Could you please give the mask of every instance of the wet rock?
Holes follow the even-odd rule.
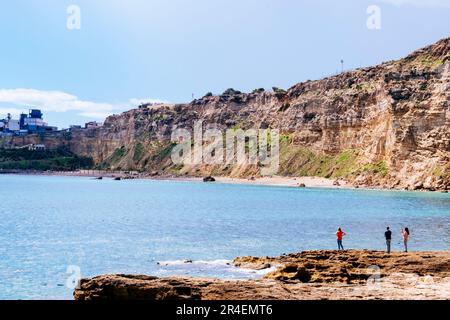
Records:
[[[268,279],[283,280],[298,280],[304,283],[308,283],[311,279],[311,274],[306,267],[297,265],[295,264],[291,264],[293,265],[287,265],[278,269],[277,271],[273,272],[268,275],[267,276]]]

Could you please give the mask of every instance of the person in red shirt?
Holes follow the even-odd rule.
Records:
[[[338,232],[337,230],[336,234],[338,246],[338,250],[345,250],[342,243],[343,238],[346,234],[347,233],[343,232],[341,228],[338,228]]]

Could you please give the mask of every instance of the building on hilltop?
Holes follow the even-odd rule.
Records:
[[[85,129],[88,129],[100,127],[102,126],[102,124],[97,122],[98,121],[90,121],[92,122],[87,122],[85,125]]]
[[[41,110],[35,109],[30,109],[28,115],[24,114],[21,114],[20,119],[20,130],[28,130],[28,133],[35,133],[57,131],[57,127],[49,126],[43,119],[43,115]]]
[[[0,119],[0,134],[5,135],[22,135],[38,133],[58,131],[58,127],[49,126],[43,119],[43,115],[40,109],[31,109],[28,114],[22,113],[19,120],[12,119],[10,114],[4,119]]]
[[[8,113],[7,117],[4,119],[0,119],[0,134],[4,134],[9,135],[7,134],[12,134],[15,132],[19,132],[20,130],[20,121],[18,120],[12,119],[11,114]]]

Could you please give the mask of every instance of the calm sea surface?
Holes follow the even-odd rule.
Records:
[[[229,266],[227,262],[237,256],[246,255],[266,256],[312,249],[336,249],[334,231],[341,225],[348,234],[344,241],[345,248],[372,249],[384,249],[384,228],[390,224],[394,234],[393,245],[395,250],[400,250],[401,228],[408,225],[412,232],[410,243],[411,250],[448,250],[450,246],[450,194],[349,190],[299,189],[295,188],[139,180],[129,181],[95,180],[87,178],[26,176],[4,176],[0,180],[0,299],[72,299],[71,279],[76,278],[78,270],[85,277],[108,273],[150,274],[159,276],[180,275],[209,276],[227,278],[249,278],[261,275]],[[192,264],[182,263],[187,259],[194,260]]]

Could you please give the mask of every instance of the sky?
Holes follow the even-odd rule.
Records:
[[[269,89],[273,86],[287,88],[299,82],[321,78],[340,72],[342,59],[346,70],[373,65],[405,56],[414,50],[450,36],[450,0],[218,0],[16,0],[1,2],[0,8],[0,119],[9,112],[15,117],[33,107],[42,108],[46,121],[61,128],[93,120],[102,121],[107,115],[120,113],[145,102],[188,102],[209,92],[218,94],[231,87],[245,92],[262,87]]]

